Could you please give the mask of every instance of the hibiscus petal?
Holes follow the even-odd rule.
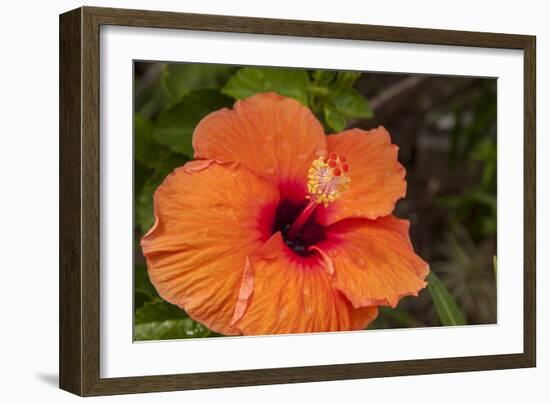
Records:
[[[332,287],[330,277],[322,259],[315,254],[306,257],[297,255],[288,248],[278,232],[258,251],[250,256],[253,280],[253,289],[242,318],[234,318],[236,322],[235,326],[245,334],[279,334],[353,330],[364,329],[377,315],[378,311],[377,307],[355,309],[342,293]]]
[[[323,224],[329,225],[345,218],[362,217],[373,219],[390,214],[393,210],[396,202],[406,194],[405,168],[397,160],[398,147],[392,143],[389,133],[382,126],[368,131],[357,129],[348,130],[338,134],[328,136],[327,140],[329,153],[333,153],[347,158],[349,169],[349,176],[351,180],[348,190],[336,201],[327,207],[320,206],[317,210],[317,221]]]
[[[227,334],[236,334],[230,324],[238,299],[248,254],[260,248],[270,235],[273,224],[274,210],[279,199],[278,192],[275,186],[238,163],[219,163],[211,161],[193,161],[178,169],[168,176],[155,193],[154,200],[156,222],[153,227],[141,240],[142,249],[147,261],[149,277],[162,298],[186,310],[189,315],[216,332]]]
[[[387,216],[376,220],[358,219],[343,220],[326,228],[327,239],[309,249],[317,251],[333,269],[334,286],[343,292],[356,308],[377,305],[390,305],[394,308],[402,296],[415,295],[428,284],[424,281],[430,267],[413,250],[409,236],[409,221]]]
[[[196,127],[193,137],[193,145],[196,159],[211,159],[242,162],[257,173],[267,176],[276,183],[292,189],[292,195],[282,195],[302,202],[306,192],[307,172],[313,160],[319,156],[326,154],[326,142],[323,127],[308,108],[301,105],[298,101],[272,93],[260,93],[241,101],[237,101],[232,110],[224,109],[212,113],[204,118]],[[293,184],[299,185],[297,190]]]

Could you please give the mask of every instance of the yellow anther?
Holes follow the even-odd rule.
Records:
[[[345,157],[332,154],[328,157],[320,157],[313,162],[308,172],[308,190],[310,199],[322,204],[326,207],[331,203],[341,197],[342,193],[346,191],[349,187],[350,179],[349,174],[349,166],[346,161]]]

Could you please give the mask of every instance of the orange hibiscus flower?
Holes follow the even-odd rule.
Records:
[[[263,93],[235,103],[233,110],[224,109],[211,113],[198,124],[193,135],[194,160],[177,169],[165,179],[154,194],[155,223],[141,241],[150,279],[164,299],[184,309],[191,317],[217,332],[232,335],[318,332],[363,329],[377,316],[380,304],[395,307],[402,296],[415,295],[426,285],[424,280],[429,270],[427,263],[415,254],[408,235],[409,222],[391,216],[395,204],[406,192],[405,170],[397,160],[398,147],[392,144],[388,132],[382,127],[368,131],[354,129],[328,136],[311,111],[296,101],[273,93]]]

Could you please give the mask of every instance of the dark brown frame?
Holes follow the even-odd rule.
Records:
[[[270,384],[305,382],[438,373],[532,367],[536,366],[535,261],[536,248],[535,193],[535,116],[536,110],[535,79],[536,41],[534,36],[349,24],[162,12],[83,7],[60,15],[60,388],[82,396]],[[520,354],[513,354],[303,367],[117,378],[100,378],[99,333],[100,329],[99,306],[99,246],[100,242],[99,221],[99,109],[99,38],[101,25],[113,25],[327,38],[514,49],[524,50],[524,325],[524,351]]]

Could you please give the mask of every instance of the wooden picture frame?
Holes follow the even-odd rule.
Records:
[[[60,15],[60,388],[84,396],[225,387],[334,380],[532,367],[536,364],[535,257],[535,194],[536,190],[535,155],[535,36],[365,25],[192,14],[83,7]],[[100,29],[102,25],[160,28],[360,40],[425,44],[468,46],[524,50],[524,315],[523,354],[512,354],[333,365],[116,378],[100,378],[99,258],[100,232],[99,112]]]

